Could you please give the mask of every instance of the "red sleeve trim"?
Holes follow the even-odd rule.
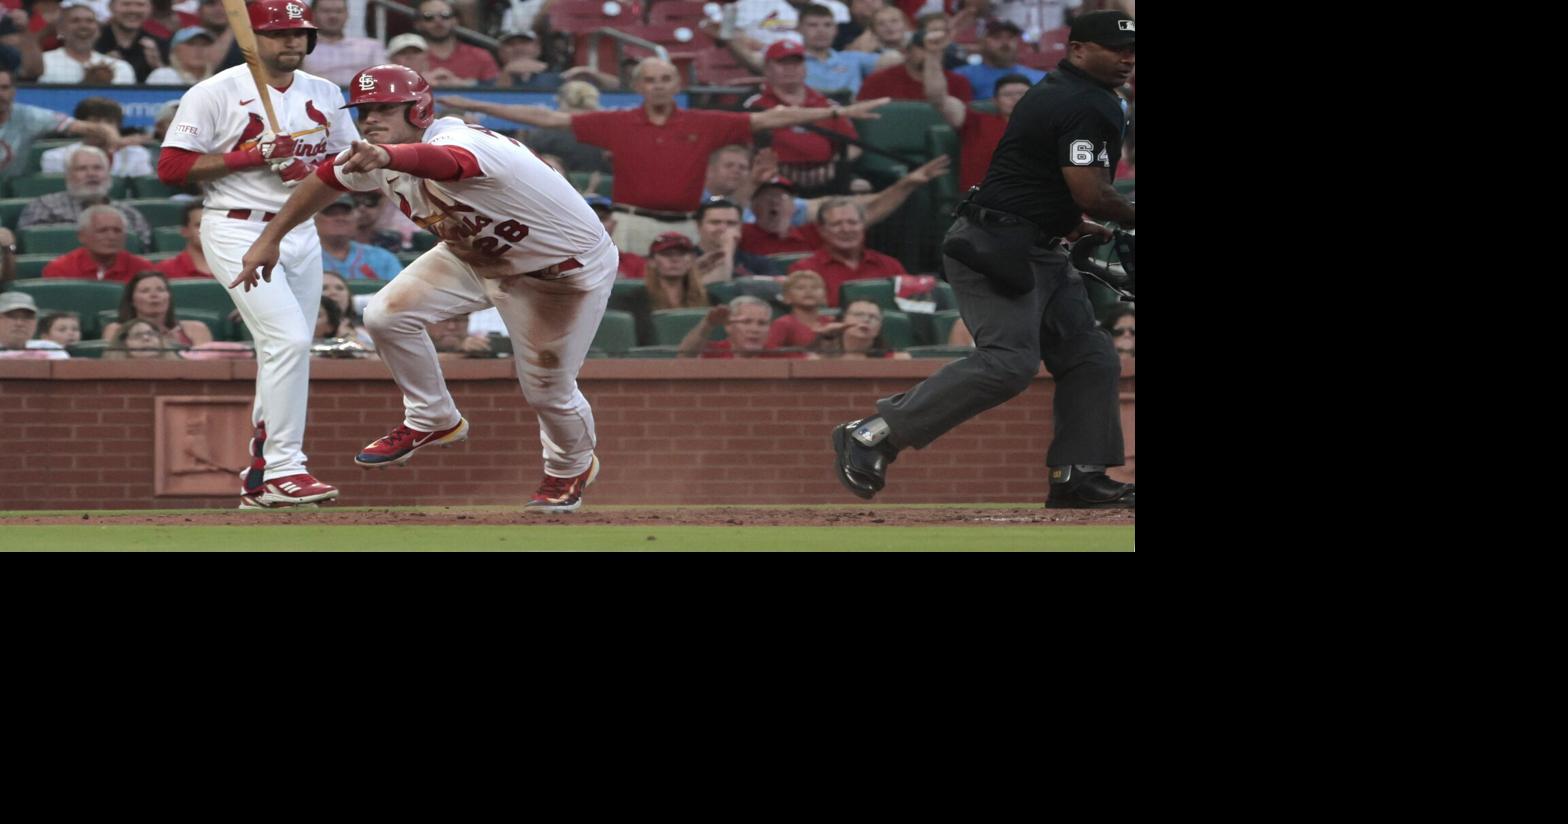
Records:
[[[341,192],[349,192],[350,190],[339,180],[335,170],[335,163],[331,158],[320,164],[315,171],[316,176],[330,187]]]
[[[186,184],[188,174],[197,161],[202,157],[201,153],[175,147],[166,147],[159,155],[157,175],[161,182],[173,186],[182,186]]]
[[[388,168],[431,180],[450,181],[482,176],[478,161],[471,152],[456,146],[438,146],[422,143],[386,146],[390,159]]]

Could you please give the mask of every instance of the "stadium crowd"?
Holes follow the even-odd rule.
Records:
[[[422,0],[412,20],[357,0],[302,0],[319,32],[302,69],[343,85],[361,68],[390,61],[416,69],[437,87],[441,114],[508,126],[580,190],[621,251],[621,274],[595,345],[596,354],[653,357],[946,357],[969,342],[935,250],[957,197],[981,180],[1014,106],[1065,55],[1067,24],[1075,14],[1110,7],[1134,13],[1132,0],[742,0],[724,4],[680,0]],[[202,254],[200,189],[172,187],[156,178],[159,143],[177,115],[177,99],[163,106],[152,129],[127,128],[115,86],[178,90],[243,61],[220,0],[0,0],[0,303],[0,357],[246,357],[248,336]],[[436,241],[377,193],[346,194],[315,217],[327,276],[317,330],[323,356],[374,357],[359,311],[368,296]],[[431,327],[431,336],[448,356],[505,357],[510,347],[494,309]],[[68,112],[15,102],[19,87],[98,86]],[[1133,348],[1132,314],[1111,301],[1100,317],[1127,357]],[[598,38],[597,29],[612,28],[663,46],[668,58]],[[1116,186],[1130,192],[1135,175],[1135,130],[1130,125]],[[552,105],[526,105],[486,95],[491,90],[546,93]],[[602,93],[635,94],[640,104],[616,110],[600,105]],[[1135,125],[1135,79],[1120,91]]]

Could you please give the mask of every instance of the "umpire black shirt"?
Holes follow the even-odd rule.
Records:
[[[1108,183],[1119,161],[1126,117],[1116,93],[1064,59],[1047,77],[1033,86],[1017,104],[974,201],[980,205],[1025,217],[1039,225],[1049,235],[1065,235],[1082,221],[1082,209],[1074,202],[1061,170],[1064,166],[1099,166],[1105,168]]]

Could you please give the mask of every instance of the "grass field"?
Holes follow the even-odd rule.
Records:
[[[230,516],[210,510],[148,511],[125,512],[0,512],[0,552],[35,551],[354,551],[698,551],[828,551],[851,552],[922,551],[1134,551],[1134,527],[1117,525],[853,526],[720,526],[576,524],[572,525],[507,524],[503,525],[327,525],[312,523],[300,513],[296,523],[255,523],[268,515],[230,520],[225,525],[102,523],[116,518],[175,521]],[[50,516],[73,520],[72,524],[30,525],[17,520]],[[334,516],[375,510],[339,509]],[[613,514],[615,508],[599,507],[596,515]],[[452,508],[438,508],[441,515],[452,517]],[[419,511],[411,508],[397,511],[404,515]],[[672,508],[668,510],[690,512],[691,508]]]

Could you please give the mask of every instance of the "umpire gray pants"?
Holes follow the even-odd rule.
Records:
[[[912,389],[877,402],[877,410],[891,428],[896,445],[922,448],[965,421],[1022,393],[1030,386],[1042,361],[1056,381],[1053,410],[1055,436],[1045,459],[1048,466],[1076,464],[1118,466],[1125,463],[1119,401],[1120,361],[1110,337],[1099,328],[1080,273],[1073,269],[1065,250],[1034,247],[1029,254],[1036,286],[1027,296],[1008,296],[998,292],[984,275],[945,255],[944,267],[957,298],[961,317],[975,339],[976,352],[952,362]],[[948,233],[985,231],[960,216]]]

